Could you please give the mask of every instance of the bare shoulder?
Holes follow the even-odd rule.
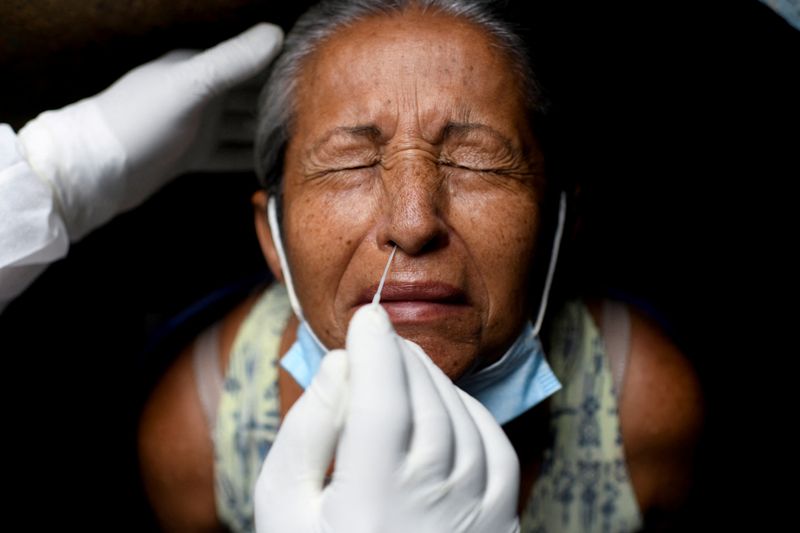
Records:
[[[219,531],[221,527],[216,517],[213,474],[213,445],[208,424],[200,401],[195,378],[192,357],[194,347],[194,342],[182,351],[163,376],[151,394],[141,415],[138,434],[138,448],[141,472],[148,498],[164,531]],[[221,320],[219,343],[221,368],[225,369],[233,340],[255,299],[249,297]]]
[[[694,368],[687,358],[663,332],[660,327],[643,313],[628,304],[631,327],[630,348],[620,407],[620,422],[629,473],[640,507],[645,515],[676,510],[683,504],[693,481],[693,460],[700,437],[705,414],[705,408],[701,386]],[[588,304],[597,322],[597,304]]]
[[[631,345],[620,412],[621,427],[631,477],[643,510],[657,509],[668,510],[680,507],[692,484],[692,461],[702,428],[705,410],[701,388],[696,372],[686,357],[664,334],[656,324],[634,308],[629,308],[631,319]]]

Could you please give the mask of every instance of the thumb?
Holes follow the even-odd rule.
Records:
[[[278,52],[283,41],[283,33],[280,27],[267,23],[259,23],[242,33],[192,57],[186,64],[186,68],[191,74],[187,77],[208,88],[211,95],[217,95],[263,71]]]
[[[334,456],[346,409],[348,362],[344,350],[333,350],[324,357],[319,371],[309,387],[288,412],[282,423],[275,440],[266,458],[256,484],[255,496],[256,519],[265,522],[275,519],[275,514],[299,517],[300,511],[308,515],[309,504],[321,496],[326,471]],[[266,511],[265,506],[272,506]]]

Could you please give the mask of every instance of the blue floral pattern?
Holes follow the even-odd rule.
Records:
[[[277,357],[281,336],[291,311],[285,286],[274,284],[260,297],[240,328],[232,349],[219,406],[214,437],[215,485],[217,512],[220,519],[233,532],[254,531],[252,493],[262,464],[277,433],[280,419],[279,409]]]
[[[521,518],[521,528],[523,533],[551,533],[592,532],[625,533],[642,529],[642,518],[627,471],[619,422],[617,398],[609,362],[602,338],[584,304],[576,300],[567,303],[554,320],[548,362],[564,387],[551,397],[550,446],[544,451],[543,464],[530,498]]]

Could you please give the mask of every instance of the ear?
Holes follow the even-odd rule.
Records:
[[[269,197],[266,191],[260,190],[252,195],[252,202],[254,209],[255,224],[257,236],[259,241],[262,252],[270,269],[277,281],[284,284],[284,279],[279,258],[270,230],[267,217],[267,204]]]

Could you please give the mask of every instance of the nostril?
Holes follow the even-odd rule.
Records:
[[[391,247],[397,246],[398,250],[403,252],[406,256],[417,256],[430,253],[446,247],[449,241],[449,237],[447,232],[438,232],[425,235],[425,238],[419,236],[406,238],[398,238],[394,240],[387,241],[386,246]]]
[[[378,232],[379,246],[389,248],[396,245],[405,255],[417,255],[430,252],[448,244],[448,226],[443,217],[444,202],[440,194],[436,194],[425,187],[420,186],[412,180],[390,197],[385,204],[385,214]]]
[[[449,237],[446,232],[442,232],[435,235],[425,243],[425,245],[419,250],[418,254],[430,253],[442,248],[446,247],[449,241]]]

